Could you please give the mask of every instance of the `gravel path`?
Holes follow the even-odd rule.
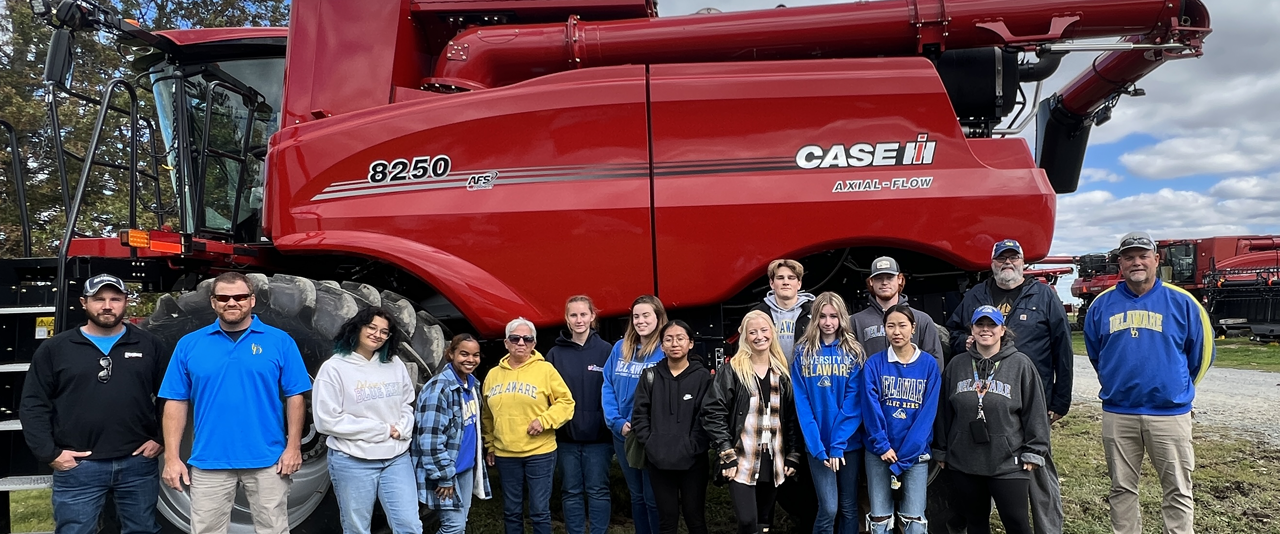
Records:
[[[1280,373],[1214,367],[1197,387],[1197,397],[1195,401],[1195,421],[1229,427],[1254,437],[1273,446],[1280,446]],[[1087,402],[1100,405],[1097,395],[1100,388],[1096,374],[1086,356],[1076,355],[1073,388],[1074,402]]]

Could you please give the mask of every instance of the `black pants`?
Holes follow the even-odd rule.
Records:
[[[811,534],[818,510],[818,501],[808,462],[803,457],[797,466],[795,475],[787,478],[783,484],[778,487],[777,502],[790,519],[792,526],[791,532],[802,534]]]
[[[954,471],[948,471],[951,493],[954,499],[953,505],[960,510],[966,520],[967,534],[990,534],[990,503],[994,499],[998,513],[1007,534],[1032,534],[1029,519],[1029,478],[999,478],[971,475]]]
[[[759,457],[760,469],[755,486],[753,486],[731,481],[727,484],[738,527],[737,534],[757,534],[764,527],[770,527],[773,519],[773,510],[778,490],[774,483],[774,475],[773,460],[771,454],[764,454]]]
[[[706,497],[709,471],[707,454],[695,454],[695,464],[687,470],[663,470],[650,467],[648,469],[658,510],[659,522],[658,530],[660,534],[677,534],[679,517],[682,512],[689,534],[707,534],[705,517]]]

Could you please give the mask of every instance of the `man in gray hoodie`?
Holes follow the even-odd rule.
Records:
[[[762,303],[753,309],[769,313],[772,318],[778,341],[789,363],[792,359],[796,337],[802,337],[811,317],[811,302],[816,298],[812,294],[800,291],[804,272],[802,265],[794,259],[778,259],[771,262],[768,267],[768,277],[771,290]]]
[[[884,310],[898,304],[907,304],[908,297],[900,292],[905,286],[906,278],[895,259],[886,256],[877,258],[872,262],[872,269],[867,281],[870,305],[851,317],[851,326],[856,338],[870,356],[886,349],[888,344],[884,328]],[[913,308],[916,328],[911,340],[922,351],[934,356],[940,369],[944,369],[944,355],[938,329],[931,316]]]

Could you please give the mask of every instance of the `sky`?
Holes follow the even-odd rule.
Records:
[[[1148,230],[1156,239],[1280,233],[1280,150],[1275,145],[1280,139],[1280,54],[1273,53],[1280,39],[1273,26],[1280,17],[1280,3],[1269,0],[1206,0],[1214,32],[1205,39],[1204,57],[1167,62],[1137,84],[1147,96],[1122,98],[1109,123],[1093,128],[1078,192],[1060,196],[1051,255],[1076,255],[1113,249],[1122,235],[1133,230]],[[707,6],[727,11],[774,8],[779,0],[660,0],[659,16],[687,15]],[[1055,75],[1044,83],[1043,95],[1051,95],[1089,65],[1097,53],[1076,52],[1068,55]],[[839,2],[816,0],[780,0],[791,7]],[[1071,276],[1058,281],[1058,291],[1068,302]],[[1023,135],[1034,139],[1034,123]]]

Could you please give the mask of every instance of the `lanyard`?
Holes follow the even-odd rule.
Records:
[[[983,401],[985,394],[989,389],[992,383],[994,375],[999,366],[1000,362],[995,362],[985,381],[981,380],[978,373],[975,360],[971,360],[971,365],[973,370],[974,390],[977,395],[978,401],[978,419],[985,421],[985,415],[983,409]]]

